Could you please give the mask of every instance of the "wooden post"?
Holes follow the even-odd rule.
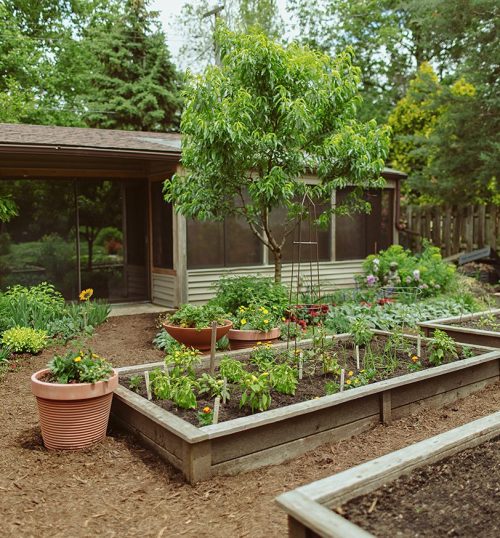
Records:
[[[209,440],[192,444],[186,441],[183,443],[182,458],[183,466],[182,470],[186,478],[191,485],[199,481],[209,479],[211,472],[211,462],[212,458],[211,447],[211,442]]]
[[[392,422],[392,414],[391,391],[384,391],[380,396],[380,412],[381,422],[386,425],[391,424]]]
[[[360,369],[360,352],[359,345],[356,345],[355,348],[356,361],[356,365],[358,372]]]
[[[211,332],[211,337],[210,360],[210,375],[214,375],[215,371],[215,361],[216,345],[217,337],[216,339],[217,329],[217,323],[215,320],[213,323],[212,321]]]
[[[149,400],[153,399],[152,398],[151,388],[150,384],[149,371],[145,371],[144,374],[146,386],[147,398]]]
[[[341,369],[340,386],[340,392],[342,392],[344,391],[345,377],[345,369]]]
[[[215,399],[214,403],[213,416],[213,424],[218,424],[219,415],[220,407],[220,400],[221,402],[220,396],[217,396]]]

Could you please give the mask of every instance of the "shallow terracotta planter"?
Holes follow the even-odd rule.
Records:
[[[109,380],[93,383],[62,384],[45,382],[40,380],[49,370],[45,369],[33,374],[31,378],[31,389],[37,400],[42,436],[44,444],[48,449],[69,450],[75,450],[89,447],[105,438],[112,400],[113,391],[118,385],[118,375],[117,371]]]
[[[209,351],[211,344],[211,328],[203,328],[201,329],[181,327],[164,323],[163,326],[169,335],[182,344],[189,347],[192,347],[201,351]],[[232,327],[232,322],[226,319],[226,324],[217,327],[216,338],[218,340],[225,336]]]
[[[228,337],[231,350],[248,348],[256,346],[258,342],[269,343],[275,341],[279,338],[281,333],[280,328],[274,328],[269,331],[247,330],[241,330],[231,329],[228,333]]]

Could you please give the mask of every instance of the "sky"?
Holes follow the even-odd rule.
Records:
[[[179,51],[181,47],[185,42],[185,38],[180,31],[176,19],[180,13],[182,7],[188,0],[153,0],[151,3],[151,9],[159,12],[162,25],[166,34],[168,46],[174,61],[178,65],[181,63],[179,57]],[[278,7],[282,16],[285,21],[287,20],[286,13],[286,0],[277,0]],[[224,3],[224,0],[214,0],[210,4],[216,6]],[[230,3],[232,0],[226,0],[226,3]]]

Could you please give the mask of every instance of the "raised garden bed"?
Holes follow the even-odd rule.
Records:
[[[500,352],[483,349],[483,353],[474,357],[367,385],[339,393],[285,406],[249,416],[245,416],[217,424],[199,428],[122,386],[116,390],[112,410],[112,418],[127,429],[135,433],[149,446],[182,471],[187,480],[193,483],[219,474],[232,474],[284,461],[301,454],[323,443],[343,439],[370,428],[381,421],[386,422],[406,415],[423,406],[438,407],[478,390],[499,379]],[[163,364],[159,363],[118,369],[121,376],[150,370]],[[335,340],[348,340],[350,335],[338,335]],[[232,356],[245,357],[242,352],[232,352]],[[389,334],[377,330],[377,335]]]
[[[388,484],[402,476],[455,455],[467,449],[477,447],[500,435],[500,411],[460,427],[344,471],[335,475],[299,488],[279,496],[276,500],[279,506],[287,512],[289,525],[289,536],[309,538],[319,537],[332,538],[364,538],[373,536],[361,527],[341,516],[338,512],[349,514],[355,511],[354,507],[362,505],[366,499],[360,497],[376,490],[385,484]],[[391,528],[376,534],[380,536],[389,536],[396,535],[395,529]],[[376,505],[372,495],[368,511],[373,512]],[[460,497],[460,488],[457,483],[456,496]],[[484,524],[489,525],[488,517],[485,516]],[[396,509],[399,498],[393,502]],[[478,527],[476,531],[486,530]],[[439,531],[443,533],[443,528],[439,527]],[[463,511],[467,508],[464,502]],[[432,501],[427,499],[429,506]],[[486,450],[492,449],[486,445]]]
[[[431,336],[436,329],[442,330],[458,342],[474,345],[481,345],[496,348],[500,348],[500,331],[498,327],[500,326],[500,309],[493,310],[460,316],[436,319],[425,322],[419,323],[426,336]]]

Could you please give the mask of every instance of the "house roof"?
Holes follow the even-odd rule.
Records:
[[[163,133],[70,127],[18,124],[0,124],[0,148],[21,149],[36,148],[48,150],[53,149],[83,150],[108,151],[115,153],[137,153],[142,155],[155,154],[166,156],[171,155],[180,155],[181,150],[180,133]]]
[[[21,124],[0,124],[0,151],[16,151],[24,153],[31,151],[35,152],[52,153],[64,151],[68,153],[87,152],[118,155],[122,154],[155,157],[169,157],[179,160],[181,155],[181,133],[166,133],[101,129]],[[384,168],[382,174],[387,179],[405,179],[408,174],[389,168]]]

